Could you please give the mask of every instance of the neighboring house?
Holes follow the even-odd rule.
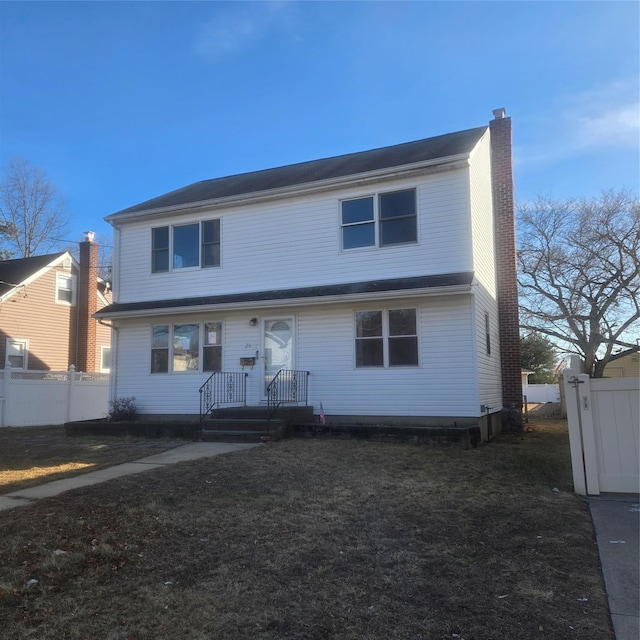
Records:
[[[92,234],[90,239],[80,242],[80,264],[67,252],[25,258],[0,261],[0,362],[13,368],[36,370],[66,370],[73,364],[78,372],[109,372],[111,332],[109,326],[102,326],[91,315],[112,302],[109,284],[97,277],[98,245],[92,241]]]
[[[619,378],[622,377],[640,377],[640,348],[626,350],[613,355],[607,364],[604,369],[603,377]]]
[[[134,396],[141,414],[198,414],[198,388],[215,370],[247,372],[247,404],[256,405],[264,400],[266,384],[281,368],[309,371],[309,400],[318,414],[321,402],[327,421],[398,421],[431,424],[483,424],[486,432],[499,426],[486,416],[502,414],[509,425],[520,425],[522,400],[517,296],[510,120],[498,109],[490,125],[390,147],[199,182],[106,217],[114,229],[114,303],[96,314],[114,324],[112,397]]]

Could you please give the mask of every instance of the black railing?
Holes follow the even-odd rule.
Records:
[[[219,371],[213,373],[205,383],[199,388],[200,400],[200,422],[217,406],[221,404],[242,404],[246,407],[246,380],[249,373],[239,372],[225,372]]]
[[[302,404],[307,405],[308,381],[309,371],[293,370],[287,370],[283,369],[276,374],[267,387],[268,421],[272,418],[279,406],[284,404],[291,405],[298,405]]]

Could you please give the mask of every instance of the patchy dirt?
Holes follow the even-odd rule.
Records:
[[[135,640],[193,639],[386,640],[392,638],[418,640],[562,639],[613,640],[591,521],[586,503],[572,493],[568,440],[564,422],[530,423],[528,433],[504,436],[478,449],[325,439],[291,439],[243,452],[171,466],[77,490],[3,513],[0,523],[0,628],[11,638]]]

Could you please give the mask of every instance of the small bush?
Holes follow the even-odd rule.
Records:
[[[135,404],[135,397],[122,397],[109,401],[109,411],[107,417],[109,421],[124,421],[133,419],[137,414],[137,408]]]

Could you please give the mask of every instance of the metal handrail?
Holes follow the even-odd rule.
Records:
[[[221,404],[242,404],[246,407],[246,380],[249,373],[241,372],[229,372],[217,371],[212,373],[205,383],[199,388],[200,400],[200,423],[217,406]]]
[[[266,391],[267,399],[268,421],[271,420],[279,407],[284,404],[290,404],[299,405],[303,403],[306,407],[308,400],[308,381],[309,371],[282,369],[276,374],[268,385]]]

